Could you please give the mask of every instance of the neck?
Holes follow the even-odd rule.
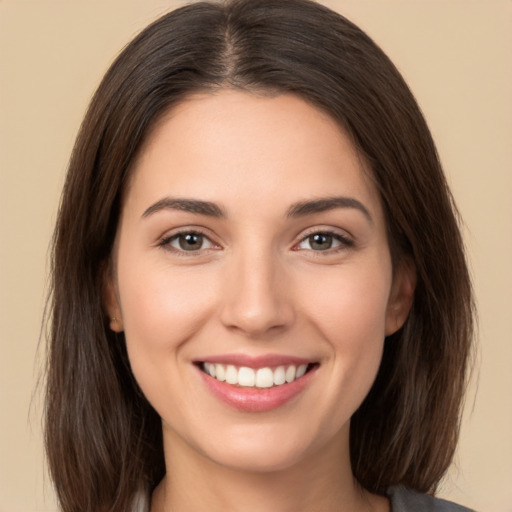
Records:
[[[197,452],[185,443],[172,442],[172,448],[166,449],[166,459],[167,475],[153,494],[151,512],[260,512],[265,509],[274,512],[348,512],[389,511],[387,499],[370,494],[362,489],[353,478],[348,453],[348,435],[346,440],[338,441],[337,446],[327,446],[306,460],[302,460],[283,469],[268,471],[252,471],[235,469],[220,465]]]

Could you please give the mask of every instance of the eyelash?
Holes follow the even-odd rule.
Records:
[[[331,237],[335,241],[339,242],[339,246],[333,248],[329,248],[325,250],[321,250],[305,249],[310,251],[317,256],[326,256],[334,254],[352,248],[355,244],[353,240],[347,236],[335,231],[326,229],[328,230],[315,229],[303,236],[298,244],[295,245],[295,247],[302,244],[316,235],[321,235]]]
[[[191,235],[200,237],[204,240],[209,241],[212,246],[217,246],[204,232],[198,230],[190,229],[186,229],[165,237],[159,241],[158,246],[164,249],[172,252],[180,256],[190,256],[199,255],[202,251],[211,249],[211,247],[204,249],[200,249],[188,251],[174,247],[170,244],[174,241],[178,241],[180,237],[187,235]]]
[[[217,250],[218,245],[213,242],[204,232],[192,229],[186,229],[162,238],[159,242],[157,246],[181,256],[193,256],[198,255],[203,251],[212,249]],[[295,247],[299,246],[316,235],[322,235],[330,237],[335,241],[339,242],[339,246],[323,250],[305,249],[318,256],[332,255],[341,251],[352,248],[355,244],[353,240],[347,236],[331,230],[319,230],[317,229],[305,234],[298,243],[294,245],[294,251],[300,251]],[[170,244],[174,241],[178,241],[183,235],[191,235],[201,237],[203,241],[206,240],[214,247],[202,248],[195,250],[188,251],[174,247]]]

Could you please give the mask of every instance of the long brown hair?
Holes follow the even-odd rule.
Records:
[[[144,397],[132,375],[122,335],[111,332],[102,304],[102,276],[110,256],[118,222],[122,192],[135,156],[156,119],[193,92],[229,87],[257,92],[292,92],[326,111],[346,129],[369,164],[385,211],[394,261],[406,256],[414,261],[418,277],[412,309],[404,327],[386,340],[382,364],[375,383],[351,422],[351,458],[355,477],[367,490],[383,494],[390,485],[403,484],[420,491],[433,491],[451,461],[456,444],[473,329],[472,294],[456,212],[428,127],[409,89],[392,63],[367,35],[343,17],[309,0],[235,0],[222,3],[196,3],[165,15],[141,32],[122,52],[106,74],[90,104],[72,154],[54,236],[52,267],[51,315],[46,398],[46,447],[51,473],[63,511],[128,511],[137,489],[151,490],[165,474],[160,418]]]

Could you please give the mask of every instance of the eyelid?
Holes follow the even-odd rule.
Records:
[[[172,253],[182,256],[192,256],[201,254],[211,250],[217,250],[221,249],[221,245],[215,241],[213,239],[212,235],[208,234],[208,230],[198,227],[187,226],[187,227],[176,228],[175,230],[167,231],[164,235],[160,236],[157,242],[157,246]],[[171,246],[171,242],[180,236],[190,234],[199,235],[208,240],[213,247],[202,249],[187,251]]]
[[[315,226],[301,233],[299,240],[293,245],[293,250],[299,251],[302,250],[312,252],[320,255],[324,254],[325,255],[331,254],[354,247],[355,243],[354,237],[345,231],[330,227]],[[316,234],[322,234],[331,236],[341,243],[336,247],[327,249],[323,251],[316,251],[313,249],[299,249],[298,246],[309,238]]]

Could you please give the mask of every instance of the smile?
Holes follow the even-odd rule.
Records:
[[[291,383],[305,375],[314,365],[312,364],[290,365],[281,365],[276,368],[264,367],[255,369],[245,366],[238,367],[234,365],[217,363],[203,362],[200,368],[206,373],[220,382],[225,382],[231,385],[243,387],[256,388],[264,389]]]
[[[195,363],[201,377],[208,390],[222,402],[233,408],[246,412],[264,412],[276,409],[286,404],[302,394],[317,373],[320,363],[297,358],[276,356],[266,356],[255,358],[237,355],[210,357]]]

